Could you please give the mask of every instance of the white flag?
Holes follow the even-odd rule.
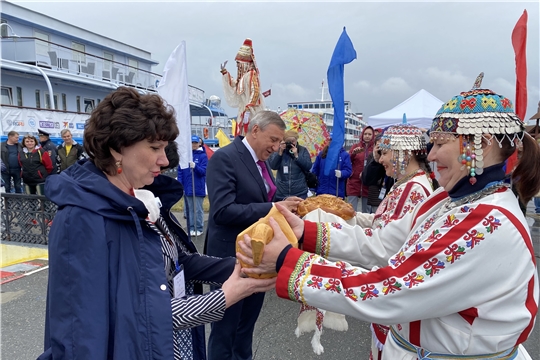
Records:
[[[176,140],[180,157],[180,169],[189,168],[189,164],[192,160],[191,131],[191,123],[187,74],[186,51],[185,41],[182,41],[171,54],[164,67],[163,76],[159,83],[157,90],[159,95],[170,105],[175,109],[176,115],[177,125],[179,129],[179,135]]]

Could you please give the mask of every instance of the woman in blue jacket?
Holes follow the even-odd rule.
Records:
[[[183,358],[178,348],[179,339],[173,338],[173,330],[185,329],[221,319],[226,308],[252,293],[265,291],[274,286],[274,281],[240,277],[240,268],[233,258],[217,259],[194,252],[178,222],[170,215],[170,208],[182,197],[181,185],[159,172],[169,164],[164,150],[169,141],[176,139],[178,132],[173,110],[157,95],[140,95],[134,88],[120,87],[103,99],[88,119],[84,135],[84,145],[90,160],[81,160],[56,176],[47,177],[45,195],[59,206],[49,237],[49,281],[47,298],[44,353],[38,359],[141,359],[150,360]],[[223,283],[223,288],[200,296],[189,296],[185,282]]]
[[[327,144],[317,156],[311,171],[317,176],[320,185],[315,189],[316,195],[327,194],[337,196],[344,199],[346,195],[345,191],[346,181],[352,174],[352,165],[349,153],[342,148],[340,150],[336,167],[327,175],[324,174],[325,164],[329,146],[331,144]],[[338,191],[336,195],[336,186],[338,186]]]

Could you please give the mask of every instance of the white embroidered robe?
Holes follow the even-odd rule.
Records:
[[[412,344],[436,353],[473,355],[494,353],[512,348],[524,342],[531,332],[538,308],[539,289],[534,251],[527,223],[512,192],[505,188],[476,201],[447,210],[444,206],[449,198],[443,189],[439,189],[411,213],[413,230],[404,237],[403,245],[397,253],[391,256],[386,266],[366,273],[345,262],[333,262],[317,255],[297,249],[290,249],[278,274],[276,289],[278,296],[375,323],[390,324],[397,333]],[[357,226],[332,223],[317,224],[305,221],[304,249],[326,250],[335,254],[355,250],[356,237],[364,231]],[[402,350],[389,335],[382,355],[385,360],[405,359],[416,360],[418,354]],[[515,359],[530,359],[523,348]]]

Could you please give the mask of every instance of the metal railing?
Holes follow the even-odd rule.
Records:
[[[30,64],[57,71],[100,80],[109,81],[118,85],[129,85],[146,90],[155,91],[162,76],[150,71],[121,62],[116,61],[58,44],[33,37],[2,37],[2,58],[9,60]]]
[[[8,241],[35,244],[47,245],[49,232],[52,223],[57,211],[57,206],[44,196],[37,195],[15,194],[1,193],[1,237],[2,241]]]

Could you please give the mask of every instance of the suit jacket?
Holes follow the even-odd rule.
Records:
[[[273,204],[267,200],[267,192],[260,172],[249,151],[242,142],[243,137],[237,136],[231,144],[214,153],[208,164],[207,171],[207,187],[210,206],[206,244],[205,248],[208,255],[222,257],[235,256],[235,243],[237,235],[269,212]],[[266,165],[269,173],[275,183],[271,169]]]

